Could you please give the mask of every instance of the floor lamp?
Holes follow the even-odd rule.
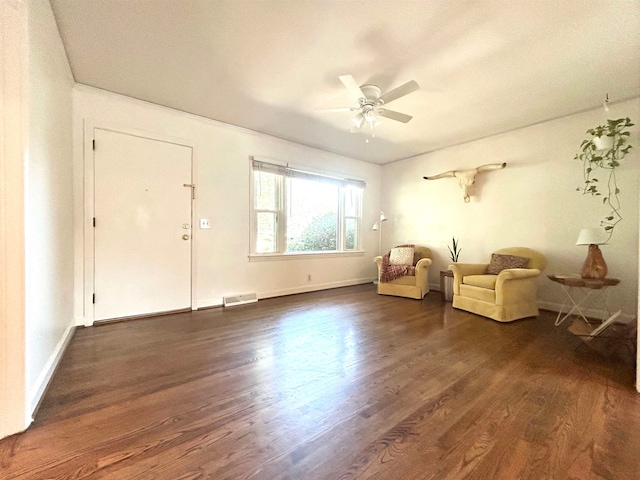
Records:
[[[382,222],[387,221],[387,218],[382,210],[380,213],[379,220],[375,222],[372,228],[373,231],[378,231],[379,237],[379,243],[378,254],[380,257],[381,253],[381,249],[382,227]]]

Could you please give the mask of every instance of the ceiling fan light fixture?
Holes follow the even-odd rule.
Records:
[[[361,129],[365,124],[371,129],[373,138],[373,130],[382,124],[380,117],[384,117],[396,121],[403,123],[407,123],[413,117],[402,113],[380,108],[382,106],[395,100],[411,93],[419,89],[418,83],[413,80],[406,83],[384,94],[379,86],[371,84],[359,85],[351,75],[342,75],[338,78],[348,90],[353,100],[357,102],[358,106],[327,109],[329,111],[359,111],[351,120],[352,124],[351,133]]]
[[[358,113],[355,117],[351,118],[354,125],[358,128],[362,128],[366,120],[365,115],[361,114],[363,113]]]
[[[371,129],[372,129],[380,125],[381,123],[375,110],[375,109],[372,108],[365,113],[365,118]]]

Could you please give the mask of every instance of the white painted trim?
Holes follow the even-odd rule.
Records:
[[[32,417],[47,388],[59,363],[63,356],[75,332],[76,326],[75,318],[68,325],[58,343],[54,349],[51,355],[37,379],[33,390],[30,395],[29,402],[29,412]]]
[[[336,251],[330,252],[310,252],[266,254],[251,254],[248,256],[250,262],[272,261],[287,260],[305,260],[314,259],[331,258],[364,256],[365,252],[364,250],[343,251],[341,252]]]
[[[311,292],[316,291],[363,284],[372,283],[375,277],[368,277],[366,278],[362,278],[340,281],[304,286],[300,286],[284,289],[271,291],[259,292],[257,293],[258,299],[263,299],[288,295],[294,294]]]
[[[83,118],[83,164],[84,168],[83,183],[84,218],[81,220],[84,232],[83,253],[84,274],[83,279],[83,313],[82,317],[84,326],[93,326],[95,319],[92,297],[94,292],[94,249],[95,243],[93,223],[92,221],[95,209],[94,193],[95,189],[94,174],[95,176],[93,142],[96,129],[104,130],[183,146],[191,149],[192,182],[197,185],[197,171],[195,157],[195,143],[186,139],[153,132],[144,131],[127,125],[95,120],[90,118]],[[197,215],[197,209],[198,190],[196,187],[196,199],[192,200],[191,215],[192,230],[191,279],[191,309],[196,310],[198,304],[196,282],[197,277],[196,256],[197,227],[196,223]]]
[[[593,318],[606,318],[610,315],[606,311],[598,309],[590,308],[585,308],[581,307],[582,312],[588,317]],[[539,300],[538,303],[538,308],[555,312],[561,312],[562,304],[554,302],[543,301]],[[628,314],[623,313],[618,317],[621,322],[627,323],[633,319],[634,317]],[[567,305],[564,306],[564,311],[567,312]]]
[[[84,215],[82,221],[84,233],[83,251],[84,257],[84,268],[83,289],[82,293],[83,299],[83,310],[84,326],[89,326],[93,325],[94,319],[94,312],[92,298],[94,287],[94,230],[92,224],[92,220],[94,209],[94,162],[92,146],[93,134],[95,126],[93,122],[83,119],[83,160],[84,172],[83,183]]]

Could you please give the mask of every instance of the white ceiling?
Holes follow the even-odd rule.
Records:
[[[595,107],[601,104],[607,92],[613,102],[640,95],[640,0],[240,0],[51,0],[73,73],[78,82],[367,161],[381,164]],[[394,102],[389,108],[414,116],[407,125],[384,118],[373,139],[365,132],[349,134],[351,113],[326,113],[317,109],[354,105],[338,76],[351,73],[359,84],[375,83],[385,92],[415,78],[422,89]]]

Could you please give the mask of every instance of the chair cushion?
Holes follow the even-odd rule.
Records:
[[[405,265],[409,266],[413,265],[414,257],[414,247],[396,247],[391,249],[389,261],[389,265]]]
[[[485,273],[495,275],[499,274],[502,270],[514,268],[525,268],[530,260],[527,258],[513,255],[497,254],[493,253],[492,256],[491,261]]]
[[[468,285],[489,289],[495,289],[497,275],[486,274],[484,275],[468,275],[463,278],[463,284]]]
[[[463,284],[460,287],[460,296],[469,298],[492,304],[496,304],[496,291],[492,289],[482,288]]]

